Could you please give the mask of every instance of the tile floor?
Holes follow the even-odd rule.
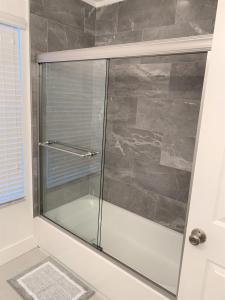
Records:
[[[37,264],[43,260],[48,256],[38,248],[36,248],[19,257],[1,266],[0,267],[0,299],[3,300],[22,300],[21,296],[16,293],[12,287],[8,284],[7,280],[13,277],[27,269]],[[96,293],[90,300],[107,300],[106,298],[101,295],[97,292]]]

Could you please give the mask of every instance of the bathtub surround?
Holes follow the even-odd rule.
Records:
[[[217,4],[217,0],[145,0],[127,0],[125,1],[96,9],[96,17],[95,44],[97,46],[103,45],[116,44],[164,39],[203,34],[213,33]]]
[[[38,23],[44,27],[47,34],[45,41],[48,43],[44,45],[48,51],[55,51],[89,47],[94,45],[94,33],[95,11],[93,7],[84,2],[77,0],[67,0],[63,1],[55,0],[31,0],[30,6],[31,16],[31,27],[33,23],[36,27]],[[30,36],[34,35],[32,31]],[[44,42],[43,38],[40,39]]]
[[[103,198],[112,203],[177,231],[183,232],[185,222],[196,134],[206,59],[206,54],[180,55],[111,60],[109,71],[109,91],[107,115],[106,147]],[[170,0],[128,0],[108,6],[97,8],[95,30],[95,46],[174,38],[178,37],[213,33],[217,5],[217,1],[211,0]]]
[[[109,86],[105,156],[104,188],[103,199],[130,211],[180,232],[184,231],[184,227],[190,182],[194,149],[204,76],[206,59],[206,53],[188,54],[122,59],[112,59],[109,68]]]
[[[34,193],[34,215],[39,214],[38,199],[38,149],[37,145],[38,137],[38,92],[39,88],[38,79],[38,68],[35,60],[38,53],[44,52],[96,46],[101,45],[134,42],[164,38],[168,38],[209,33],[213,32],[217,1],[213,0],[173,0],[169,1],[163,0],[128,0],[103,7],[97,9],[80,0],[30,0],[31,49],[32,69],[32,118],[33,140],[33,171]],[[158,128],[165,126],[159,119],[154,118],[154,111],[160,113],[159,104],[154,101],[155,96],[149,95],[142,96],[142,101],[138,100],[133,90],[144,77],[143,88],[146,82],[143,74],[148,74],[148,63],[144,63],[145,57],[140,64],[137,59],[133,59],[128,69],[119,71],[123,79],[129,83],[133,68],[138,68],[135,81],[129,88],[132,94],[124,90],[125,95],[119,95],[115,98],[110,96],[108,113],[113,119],[122,118],[126,125],[123,130],[120,124],[112,126],[111,131],[125,139],[129,139],[129,135],[133,136],[135,132],[131,132],[126,128],[131,125],[137,130],[136,137],[148,144],[152,140],[158,145],[150,155],[151,159],[159,161],[164,168],[162,173],[154,169],[163,179],[168,169],[178,170],[184,173],[180,180],[184,186],[188,186],[195,138],[183,132],[185,139],[176,134],[171,141],[171,134],[162,133]],[[187,195],[187,191],[184,192],[185,196],[182,201],[177,200],[178,187],[173,191],[163,191],[163,201],[158,195],[158,189],[163,188],[167,190],[164,186],[152,189],[157,193],[150,196],[155,198],[146,205],[152,207],[144,212],[144,207],[149,196],[145,190],[141,192],[143,207],[136,207],[134,195],[128,202],[125,194],[121,206],[141,215],[152,218],[163,213],[152,208],[155,202],[164,203],[161,212],[177,210],[180,217],[175,222],[166,216],[160,222],[182,232]],[[161,59],[158,66],[161,73],[155,81],[155,89],[165,90],[168,82],[159,78],[168,77],[173,73],[179,73],[175,63],[171,71],[171,62],[164,63]],[[116,190],[123,192],[124,187],[119,178],[114,178],[112,182],[108,173],[115,154],[106,150],[105,194],[110,193],[106,184],[116,185]],[[95,175],[90,181],[89,190],[97,196],[95,180]],[[133,167],[135,175],[142,169],[141,161],[137,160]],[[179,101],[173,101],[173,107],[179,114],[182,109]],[[171,80],[176,77],[175,85],[182,86],[182,76],[172,76]],[[130,169],[126,161],[122,161],[118,168]],[[132,123],[136,116],[137,123],[134,127]],[[176,181],[177,176],[174,170],[173,181]],[[148,104],[149,98],[152,105],[153,111]],[[60,186],[60,195],[65,194]],[[183,96],[187,92],[183,91],[179,93]],[[55,204],[60,205],[60,198]],[[132,176],[129,172],[125,177]],[[137,182],[141,176],[136,176]],[[114,200],[107,196],[114,204]],[[176,120],[177,124],[182,120]],[[138,61],[136,66],[134,60]],[[85,189],[80,192],[84,194]],[[178,93],[174,87],[174,92]],[[129,180],[125,184],[130,184]],[[76,183],[80,186],[80,181]],[[108,124],[108,128],[112,125]]]

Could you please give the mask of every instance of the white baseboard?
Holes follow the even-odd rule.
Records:
[[[27,238],[20,241],[7,247],[0,250],[0,265],[2,265],[19,256],[29,251],[37,246],[34,239],[34,237],[33,235],[28,237]]]
[[[75,272],[76,273],[83,278],[97,290],[108,298],[114,300],[135,300],[139,299],[144,300],[168,300],[168,298],[152,288],[120,267],[119,266],[85,245],[78,240],[74,238],[42,218],[36,217],[34,220],[34,234],[36,242],[44,251],[53,256]]]

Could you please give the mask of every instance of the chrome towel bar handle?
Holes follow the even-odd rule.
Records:
[[[39,146],[40,146],[52,149],[59,151],[76,156],[80,158],[91,158],[100,153],[95,151],[90,151],[84,148],[77,147],[75,146],[60,142],[56,141],[47,141],[42,143],[40,141]],[[70,149],[65,149],[58,147],[57,146],[57,145],[65,147]],[[74,151],[74,150],[78,150],[79,151],[84,152],[84,154],[79,153]]]

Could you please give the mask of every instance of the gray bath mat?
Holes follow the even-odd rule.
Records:
[[[47,259],[9,280],[8,281],[11,286],[20,294],[23,299],[28,300],[86,300],[90,298],[94,293],[87,285],[82,282],[71,272],[67,270],[61,265],[54,260],[50,258]]]

